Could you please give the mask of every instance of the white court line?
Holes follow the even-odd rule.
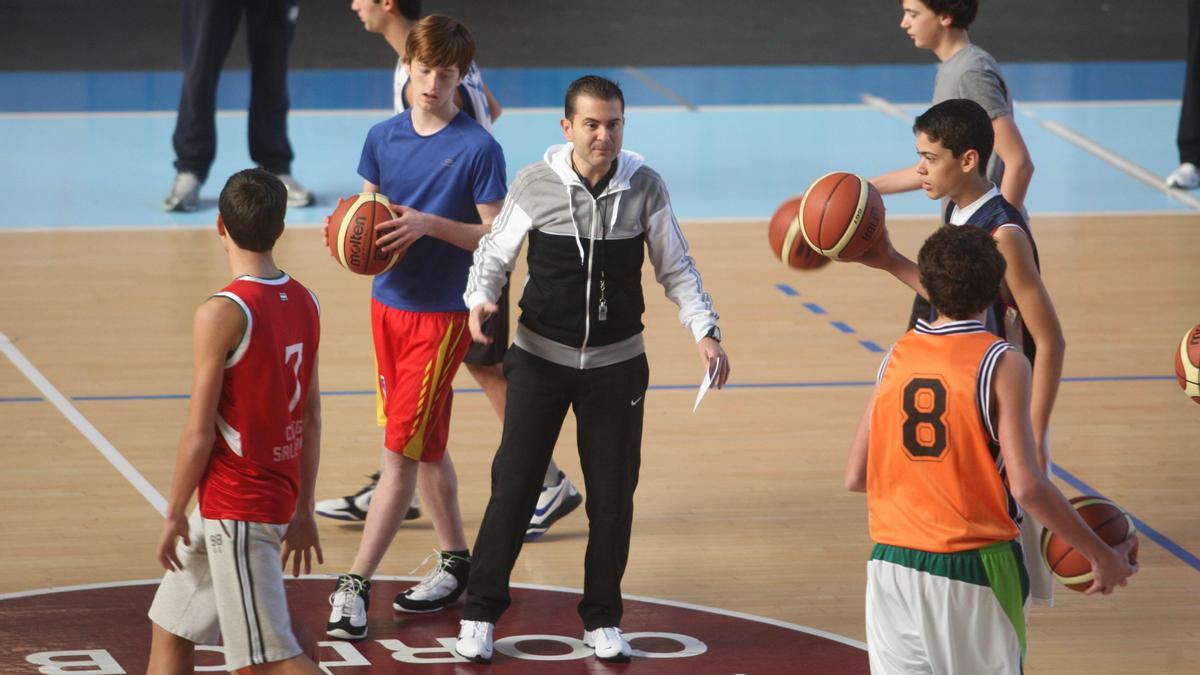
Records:
[[[1183,203],[1195,210],[1200,211],[1200,200],[1186,192],[1167,187],[1163,178],[1136,164],[1115,152],[1103,146],[1084,135],[1057,121],[1043,119],[1032,110],[1022,110],[1024,115],[1036,120],[1040,126],[1102,160],[1137,180],[1162,193],[1169,198]]]
[[[1019,110],[1025,116],[1037,121],[1040,126],[1098,158],[1130,176],[1162,193],[1169,198],[1181,202],[1194,210],[1200,211],[1200,200],[1188,193],[1167,187],[1162,178],[1111,150],[1107,149],[1091,139],[1056,121],[1042,119],[1034,110],[1021,105]],[[882,98],[864,92],[860,97],[869,106],[892,117],[907,120],[912,119],[901,107]],[[1035,104],[1039,105],[1055,105],[1053,104]]]
[[[11,341],[4,333],[0,332],[0,349],[25,376],[67,419],[113,466],[131,484],[139,491],[163,517],[166,513],[166,500],[121,454],[38,370]]]
[[[875,96],[865,92],[860,94],[860,97],[866,105],[896,119],[911,123],[913,117],[900,106],[881,97]]]
[[[670,88],[666,85],[656,80],[635,66],[630,65],[625,67],[625,71],[664,97],[693,112],[697,112],[697,107],[689,101]]]

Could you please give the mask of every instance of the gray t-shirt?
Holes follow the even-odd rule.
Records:
[[[1013,114],[1012,98],[1006,82],[995,59],[983,49],[973,44],[960,50],[938,66],[932,103],[936,104],[949,99],[958,98],[970,99],[981,105],[991,119]],[[989,161],[987,175],[998,187],[1005,169],[1002,161],[994,151]]]

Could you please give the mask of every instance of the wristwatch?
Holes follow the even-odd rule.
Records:
[[[710,338],[718,342],[721,342],[721,332],[718,326],[713,325],[705,335],[704,337]]]

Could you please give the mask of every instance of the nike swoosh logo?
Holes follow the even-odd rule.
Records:
[[[565,488],[564,490],[560,490],[546,507],[542,509],[535,508],[534,516],[540,517],[545,515],[561,502],[562,496],[565,492]]]
[[[640,402],[641,402],[644,397],[645,396],[639,396],[639,397],[631,401],[630,406],[631,404],[631,407],[635,406]]]

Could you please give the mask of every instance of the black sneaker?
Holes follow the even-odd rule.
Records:
[[[329,636],[347,640],[359,640],[367,635],[367,612],[369,605],[370,582],[357,575],[347,574],[338,576],[335,592],[329,596],[329,602],[332,608],[326,632]]]
[[[394,610],[415,613],[426,613],[438,611],[456,602],[466,588],[470,570],[470,559],[453,553],[435,551],[438,561],[434,569],[416,585],[396,596],[393,604]]]
[[[318,515],[339,520],[357,522],[365,521],[368,509],[379,480],[380,471],[370,475],[370,482],[353,495],[322,500],[316,503],[315,511]],[[413,500],[405,515],[404,521],[418,519],[421,514],[418,495],[414,494]]]

